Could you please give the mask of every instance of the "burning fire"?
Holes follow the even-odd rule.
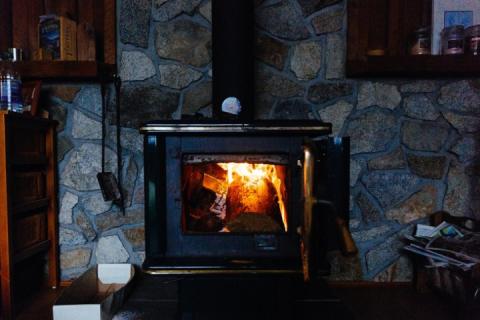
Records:
[[[285,200],[282,193],[282,189],[284,181],[280,178],[275,165],[269,164],[262,164],[240,163],[228,162],[230,163],[217,163],[221,168],[227,171],[227,180],[228,184],[232,184],[236,179],[240,178],[243,185],[247,188],[253,191],[253,194],[260,193],[265,184],[264,181],[267,180],[274,186],[281,215],[285,231],[288,231],[287,210],[286,212]],[[258,199],[251,199],[253,203]]]

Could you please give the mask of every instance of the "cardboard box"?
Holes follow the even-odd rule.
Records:
[[[52,53],[54,60],[77,60],[77,29],[76,22],[65,17],[54,15],[46,15],[40,16],[39,31],[39,48],[40,48]]]
[[[89,270],[76,280],[61,295],[53,307],[53,320],[111,320],[118,309],[122,306],[131,286],[135,271],[131,264],[99,264],[98,266]]]

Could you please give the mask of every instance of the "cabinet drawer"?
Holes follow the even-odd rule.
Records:
[[[42,172],[14,172],[12,175],[13,178],[12,183],[13,202],[14,206],[21,205],[30,202],[42,199],[46,197],[46,183],[45,174]]]
[[[25,127],[19,128],[15,127],[11,129],[11,147],[12,155],[14,159],[29,159],[33,158],[35,159],[42,158],[46,157],[46,133],[44,130],[24,128]]]
[[[13,242],[14,250],[18,252],[29,247],[47,239],[46,218],[46,212],[40,212],[14,221],[14,229]]]

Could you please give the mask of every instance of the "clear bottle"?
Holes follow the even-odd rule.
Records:
[[[22,93],[22,82],[20,77],[17,72],[14,71],[13,68],[5,67],[0,72],[0,110],[7,110],[20,113],[23,112]]]

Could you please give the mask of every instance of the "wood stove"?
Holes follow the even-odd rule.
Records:
[[[146,258],[143,267],[147,272],[158,274],[271,273],[303,273],[306,281],[324,265],[323,253],[337,236],[332,227],[336,225],[343,239],[349,239],[348,227],[349,150],[348,139],[333,139],[326,137],[331,131],[331,125],[314,121],[293,121],[240,123],[236,122],[203,122],[162,121],[147,123],[141,130],[144,135],[146,218]],[[347,241],[346,250],[352,250]]]

